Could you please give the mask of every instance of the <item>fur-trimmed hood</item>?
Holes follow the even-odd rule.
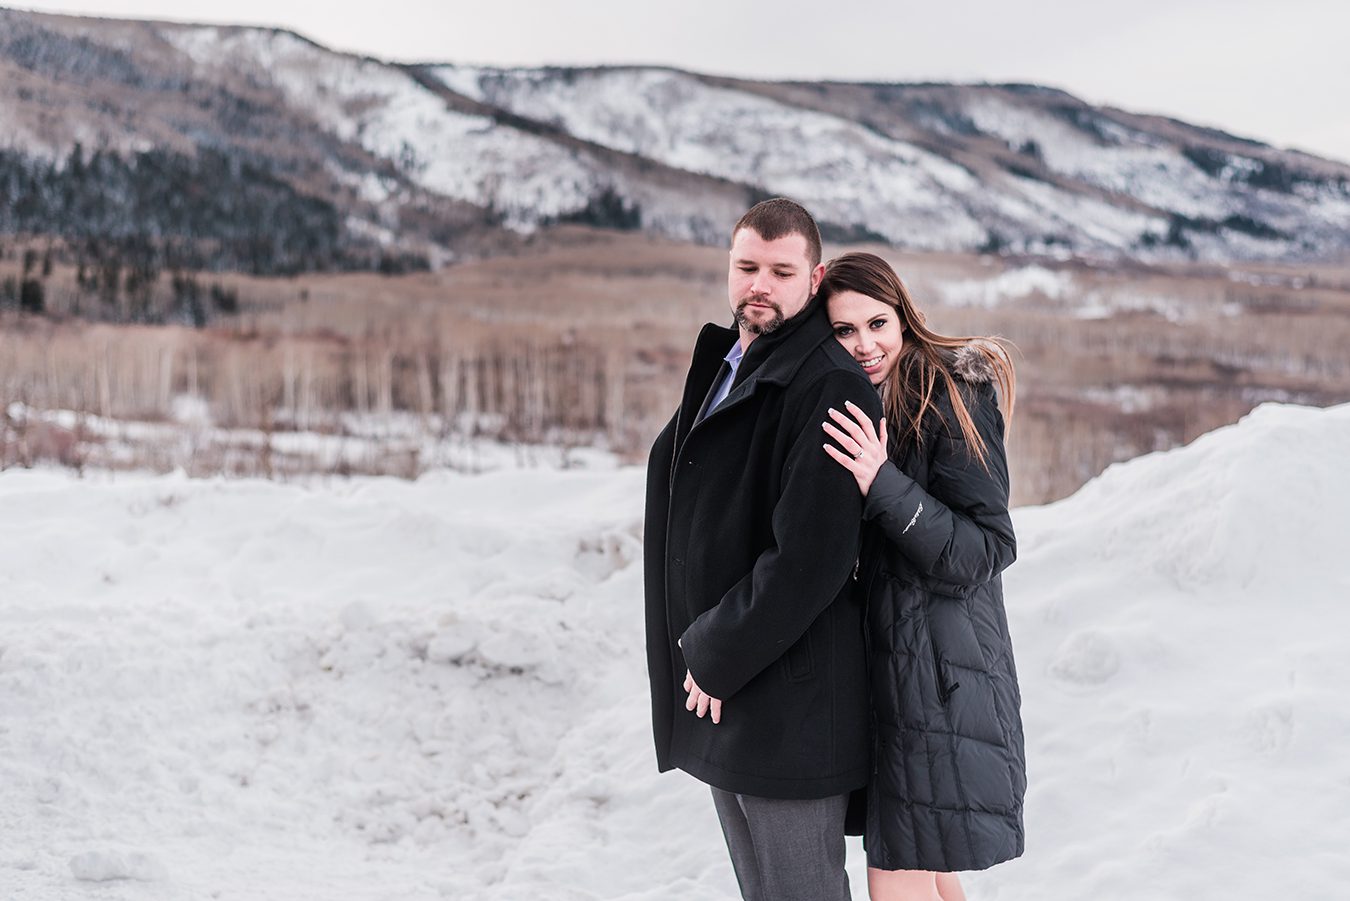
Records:
[[[995,371],[987,356],[973,342],[946,354],[949,370],[955,376],[971,384],[993,383],[997,377]]]

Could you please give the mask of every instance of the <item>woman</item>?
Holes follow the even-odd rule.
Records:
[[[831,411],[823,430],[834,440],[824,451],[853,474],[864,497],[865,540],[859,582],[866,594],[875,755],[864,830],[872,901],[952,901],[965,898],[954,871],[982,869],[1022,854],[1025,771],[1019,695],[999,575],[1015,558],[1015,540],[1008,511],[1008,482],[999,394],[1011,409],[1016,379],[1006,351],[993,339],[951,338],[932,333],[890,265],[871,253],[849,253],[830,262],[820,289],[839,342],[853,355],[881,393],[886,416],[875,424],[855,407]]]

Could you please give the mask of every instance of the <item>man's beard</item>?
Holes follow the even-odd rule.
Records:
[[[777,304],[766,299],[757,299],[748,297],[740,299],[735,311],[735,319],[739,327],[750,334],[761,335],[770,333],[781,327],[785,321],[781,307]],[[751,320],[746,314],[746,307],[752,302],[758,303],[771,307],[774,313],[772,318],[765,322]]]

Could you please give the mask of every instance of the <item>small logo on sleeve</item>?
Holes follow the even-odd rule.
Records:
[[[911,527],[915,524],[923,510],[924,509],[922,503],[920,503],[915,513],[905,528],[902,532],[902,535],[908,532]]]

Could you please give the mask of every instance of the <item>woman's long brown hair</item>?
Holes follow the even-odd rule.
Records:
[[[924,324],[924,316],[889,263],[873,253],[849,252],[830,261],[817,294],[825,301],[839,292],[854,291],[895,308],[904,336],[899,359],[881,387],[884,411],[900,446],[922,443],[924,417],[933,410],[933,394],[939,378],[944,382],[954,413],[968,448],[987,470],[987,445],[978,432],[943,352],[969,348],[982,355],[992,368],[1005,411],[1005,435],[1011,425],[1015,398],[1016,377],[1006,341],[1000,337],[944,336],[929,330]]]

